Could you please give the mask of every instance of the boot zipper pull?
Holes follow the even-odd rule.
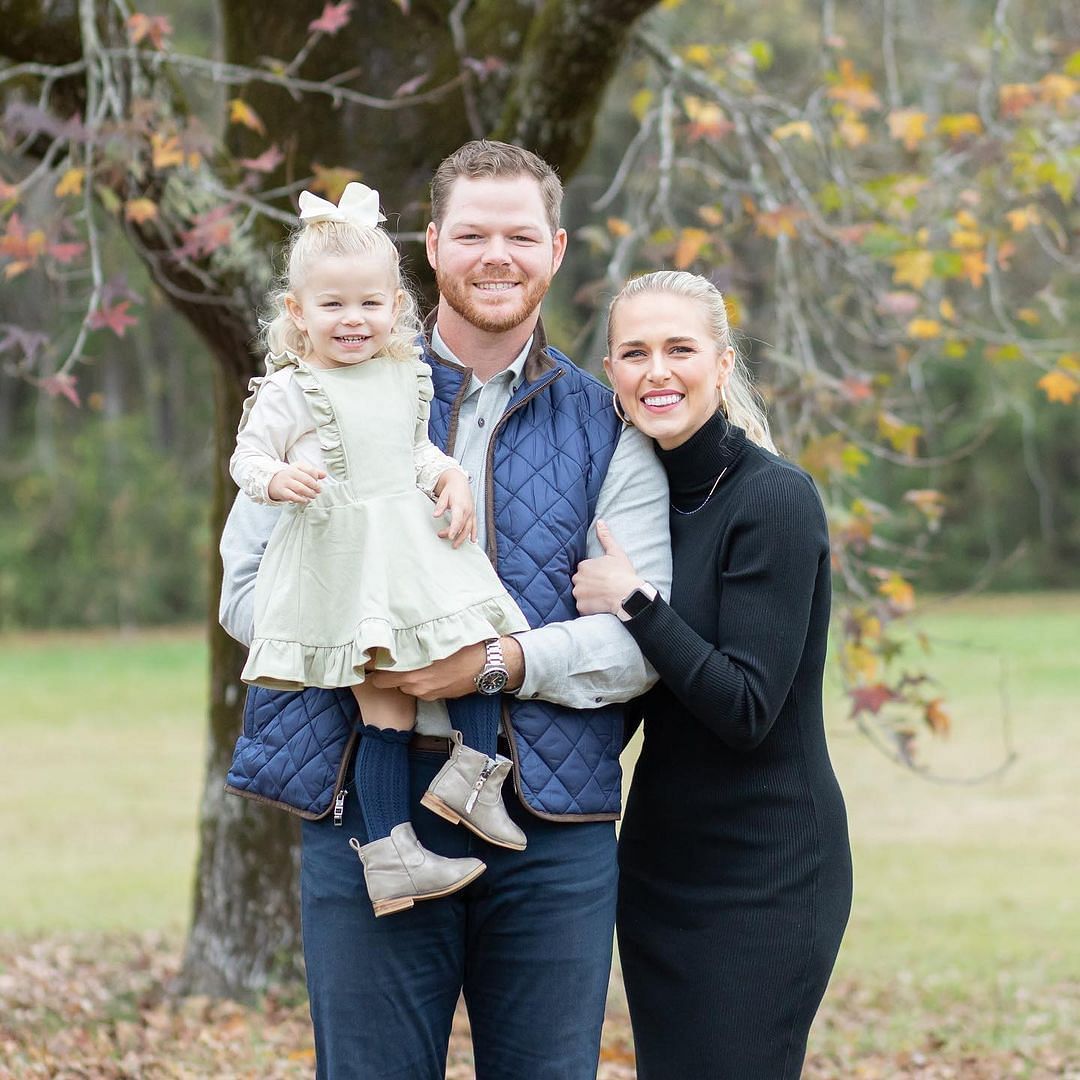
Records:
[[[338,828],[343,824],[344,804],[347,793],[347,788],[342,787],[335,798],[333,809],[333,825]]]
[[[466,813],[471,813],[477,801],[479,795],[486,781],[497,766],[497,762],[488,759],[481,771],[465,804],[464,808]]]

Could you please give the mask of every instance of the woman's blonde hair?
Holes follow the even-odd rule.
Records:
[[[262,336],[268,352],[275,357],[287,352],[303,359],[310,347],[308,336],[295,325],[284,302],[301,288],[310,263],[324,257],[349,256],[384,260],[395,294],[400,290],[401,298],[389,339],[382,352],[396,359],[412,359],[416,357],[421,329],[416,302],[402,272],[399,254],[389,235],[379,227],[369,227],[350,221],[323,221],[301,224],[293,232],[284,249],[282,274],[268,297],[269,319],[262,327]]]
[[[734,346],[723,296],[707,278],[686,272],[665,270],[647,274],[628,281],[612,301],[608,313],[607,337],[609,355],[613,344],[614,313],[620,301],[647,294],[663,294],[684,297],[699,302],[704,309],[714,344],[721,351],[731,347],[735,352],[734,363],[725,389],[727,418],[730,423],[743,429],[750,441],[772,452],[776,451],[769,429],[763,404],[743,360]]]

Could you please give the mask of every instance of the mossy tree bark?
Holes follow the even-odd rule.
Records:
[[[427,184],[437,163],[469,138],[488,135],[530,147],[570,178],[588,148],[601,96],[624,51],[632,21],[659,0],[546,0],[541,4],[474,0],[457,26],[450,23],[456,5],[443,0],[413,0],[408,17],[384,0],[358,0],[348,25],[316,46],[299,71],[305,80],[330,80],[345,70],[357,73],[343,84],[391,102],[400,86],[425,76],[414,92],[422,94],[451,82],[447,92],[423,103],[386,109],[312,95],[297,99],[281,87],[252,81],[242,93],[267,126],[265,139],[235,125],[228,132],[229,150],[248,157],[277,142],[286,156],[270,186],[310,176],[314,164],[350,167],[378,188],[399,232],[421,231],[427,222]],[[209,617],[211,692],[205,786],[200,813],[200,850],[183,981],[189,991],[244,997],[299,971],[298,858],[295,820],[224,794],[222,785],[240,723],[244,691],[239,679],[243,651],[216,625],[220,567],[216,552],[211,554]],[[248,378],[260,367],[255,314],[266,288],[270,263],[263,257],[225,273],[208,265],[209,275],[195,275],[163,251],[161,236],[151,227],[130,226],[132,238],[173,306],[195,325],[215,361],[216,462],[211,535],[219,536],[234,492],[226,467]],[[259,68],[266,56],[288,59],[306,39],[308,23],[322,12],[322,0],[282,6],[259,0],[220,0],[224,61]],[[15,62],[70,63],[81,55],[77,4],[39,0],[0,0],[0,19],[6,27],[2,55]],[[410,268],[430,296],[430,273],[419,246],[410,251]],[[279,227],[267,221],[258,240],[265,251],[281,238]],[[66,100],[78,106],[82,88],[77,74],[61,87]],[[183,76],[170,84],[177,112],[184,111]],[[125,178],[122,198],[132,198],[131,178]],[[226,186],[233,180],[222,165],[220,179]]]

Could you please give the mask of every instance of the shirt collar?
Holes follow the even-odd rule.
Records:
[[[521,382],[526,361],[529,355],[533,345],[534,336],[530,336],[519,353],[503,372],[498,373],[492,378],[497,378],[501,375],[507,376],[507,380],[516,388]],[[443,359],[463,367],[467,367],[453,352],[440,335],[437,324],[431,327],[430,338],[431,349]],[[473,373],[471,390],[483,385]]]

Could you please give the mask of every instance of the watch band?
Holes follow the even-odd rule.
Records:
[[[502,692],[509,680],[509,671],[506,665],[502,650],[500,638],[496,637],[484,640],[485,652],[485,663],[483,667],[474,678],[474,683],[478,692],[489,697]]]

